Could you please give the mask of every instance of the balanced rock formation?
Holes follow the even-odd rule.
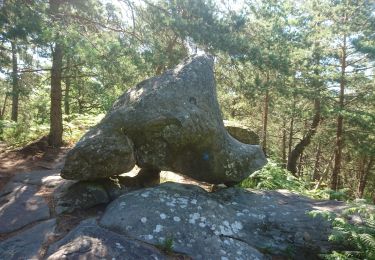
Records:
[[[243,144],[228,134],[224,127],[217,98],[213,69],[213,59],[205,54],[189,58],[172,70],[166,72],[160,76],[153,77],[140,83],[125,93],[119,98],[103,120],[86,134],[68,154],[65,165],[62,171],[62,177],[67,179],[86,180],[108,177],[129,171],[136,164],[141,168],[154,174],[158,174],[160,170],[174,171],[201,181],[212,183],[225,183],[229,184],[239,182],[261,167],[267,162],[259,146]]]

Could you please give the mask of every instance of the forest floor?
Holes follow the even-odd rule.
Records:
[[[59,167],[63,162],[65,156],[70,147],[54,148],[48,146],[45,137],[22,148],[13,150],[9,150],[4,142],[0,142],[0,190],[4,187],[7,182],[17,173],[27,172],[35,170],[39,170],[54,169]]]

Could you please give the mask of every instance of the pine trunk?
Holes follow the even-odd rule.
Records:
[[[343,42],[341,58],[341,73],[340,82],[339,105],[339,114],[337,118],[336,138],[334,167],[332,172],[331,179],[330,187],[333,191],[338,189],[338,181],[340,173],[341,167],[342,156],[343,142],[343,123],[344,119],[342,115],[342,111],[344,108],[344,98],[346,83],[345,81],[346,77],[346,59],[347,37],[348,36],[344,35]]]
[[[64,111],[66,115],[69,115],[70,113],[70,89],[71,83],[70,66],[70,59],[68,56],[67,61],[67,70],[65,82],[64,105]]]
[[[19,100],[19,86],[18,71],[17,50],[17,46],[15,42],[16,41],[11,41],[12,59],[12,103],[11,120],[16,121],[18,120]]]
[[[297,171],[297,164],[298,160],[301,156],[306,147],[311,143],[312,138],[315,134],[321,118],[320,113],[321,108],[320,103],[320,99],[316,98],[314,103],[314,107],[315,113],[313,119],[313,121],[307,133],[294,148],[291,152],[288,159],[287,168],[293,175],[296,175]]]
[[[267,135],[268,119],[269,101],[269,88],[268,90],[269,84],[269,74],[267,71],[267,80],[266,85],[267,83],[267,89],[265,95],[264,103],[264,107],[263,112],[264,110],[263,117],[263,128],[262,143],[263,151],[266,156],[267,156]]]
[[[54,147],[60,147],[62,144],[62,136],[63,132],[62,117],[62,90],[61,86],[62,74],[62,69],[63,49],[61,43],[56,43],[55,47],[52,54],[53,55],[53,59],[51,73],[51,91],[50,96],[51,100],[50,117],[50,123],[49,144]]]

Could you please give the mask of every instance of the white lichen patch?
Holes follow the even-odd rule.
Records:
[[[162,213],[159,215],[162,220],[163,218],[163,220],[167,218],[167,215],[163,213]]]
[[[236,215],[236,216],[241,217],[239,216],[244,216],[245,214],[241,212],[237,212]]]
[[[144,239],[151,240],[153,239],[153,235],[150,234],[148,235],[143,236],[146,238]]]
[[[163,230],[163,226],[159,224],[157,225],[156,225],[155,229],[153,231],[154,233],[158,233],[162,231]]]
[[[227,236],[233,235],[233,233],[230,227],[226,226],[219,225],[221,226],[219,226],[220,232],[221,234]]]
[[[235,233],[237,233],[244,228],[243,227],[243,226],[241,222],[237,221],[235,221],[235,222],[231,224],[232,231]]]
[[[191,224],[195,224],[196,220],[198,220],[200,218],[200,214],[198,213],[192,213],[194,214],[189,214],[189,223]]]
[[[147,192],[144,192],[140,195],[145,198],[149,197],[150,193],[149,191],[145,191]]]
[[[199,224],[200,227],[204,228],[206,225],[205,223],[201,222]]]
[[[191,202],[191,204],[197,204],[197,200],[195,199],[193,199],[189,202]]]
[[[176,216],[174,216],[173,219],[175,222],[180,222],[181,221],[180,217]]]
[[[146,217],[142,217],[141,220],[142,223],[146,223],[147,222],[147,218]]]
[[[124,248],[120,243],[116,242],[115,244],[118,249],[124,249]]]
[[[123,208],[127,205],[126,204],[125,202],[121,202],[120,205],[121,208]]]

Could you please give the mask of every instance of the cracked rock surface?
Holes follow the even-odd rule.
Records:
[[[215,193],[208,193],[197,186],[173,183],[166,183],[157,187],[145,189],[125,194],[121,196],[109,205],[100,221],[100,225],[104,227],[154,245],[162,244],[169,240],[173,240],[173,249],[178,252],[189,255],[195,259],[220,259],[221,257],[229,259],[267,259],[263,252],[287,256],[292,253],[293,259],[314,259],[319,252],[325,252],[333,247],[326,241],[331,230],[331,225],[321,218],[312,218],[305,213],[315,209],[335,208],[340,209],[342,203],[332,201],[324,202],[316,201],[285,191],[250,191],[234,188],[223,189]]]
[[[305,213],[314,210],[325,210],[339,212],[347,205],[334,201],[317,201],[283,190],[271,191],[248,190],[237,188],[226,188],[210,194],[197,185],[173,183],[166,183],[150,188],[129,188],[114,180],[106,180],[78,182],[59,179],[55,171],[41,171],[21,174],[10,181],[0,193],[1,206],[0,239],[0,259],[165,259],[276,259],[318,259],[318,254],[336,249],[336,245],[329,244],[327,238],[331,231],[330,224],[320,218],[312,218]],[[35,204],[33,198],[42,194],[52,202],[48,204]],[[37,218],[33,214],[49,206],[50,213]],[[65,226],[67,220],[72,217],[79,217],[78,221]],[[19,220],[24,217],[30,220],[21,225],[11,219]],[[70,213],[66,214],[59,211],[60,206],[64,208]],[[103,206],[93,212],[98,203]],[[46,197],[47,187],[50,194]],[[32,209],[36,212],[27,212]]]
[[[116,101],[111,110],[100,123],[88,132],[84,136],[68,154],[62,173],[62,178],[77,180],[88,180],[102,178],[120,174],[129,171],[136,163],[140,168],[172,171],[180,173],[198,180],[216,184],[223,183],[230,184],[239,182],[264,165],[266,161],[264,154],[258,145],[251,145],[242,143],[231,136],[226,130],[223,123],[217,98],[213,67],[213,59],[206,55],[198,55],[187,59],[174,69],[167,71],[163,74],[143,81],[125,93]]]

